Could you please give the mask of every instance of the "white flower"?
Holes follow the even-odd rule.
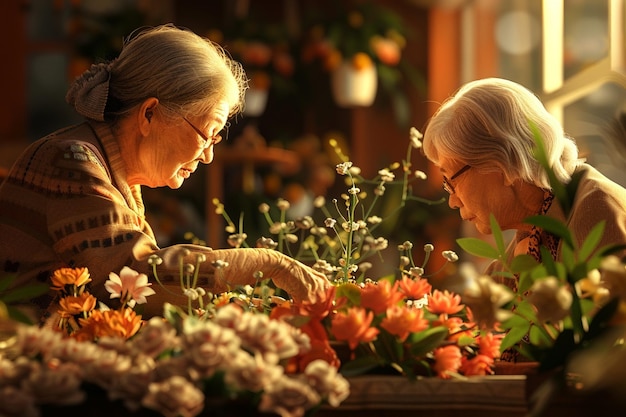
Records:
[[[531,286],[527,300],[534,305],[537,311],[537,317],[539,321],[555,323],[561,320],[569,315],[573,297],[569,289],[561,284],[556,277],[551,276],[537,281]]]
[[[514,295],[508,287],[497,283],[488,275],[478,275],[474,267],[464,263],[460,268],[461,274],[465,276],[466,286],[462,294],[463,302],[470,307],[477,323],[485,328],[493,329],[496,323],[501,323],[512,315],[511,310],[500,308],[513,299]]]
[[[0,415],[6,417],[39,417],[40,413],[36,405],[35,399],[31,393],[21,389],[11,386],[4,386],[0,385]]]
[[[336,224],[337,221],[335,219],[331,218],[326,218],[324,222],[325,226],[328,228],[334,228]]]
[[[198,321],[186,320],[183,324],[183,334],[181,338],[183,343],[183,351],[185,355],[189,360],[204,376],[208,377],[212,376],[218,366],[225,361],[227,357],[240,348],[240,340],[232,329],[222,327],[211,321]]]
[[[352,162],[348,161],[336,165],[336,172],[340,175],[346,175],[351,167],[352,167]]]
[[[618,257],[614,255],[611,255],[604,258],[601,262],[600,268],[601,276],[601,282],[610,292],[611,296],[618,297],[622,300],[626,300],[626,264],[622,263]]]
[[[146,297],[155,294],[154,290],[148,287],[152,285],[148,281],[147,275],[139,273],[124,265],[119,275],[112,272],[109,275],[109,279],[105,283],[105,287],[110,294],[110,298],[121,298],[123,303],[133,300],[138,304],[143,304],[147,302]]]
[[[319,394],[321,397],[326,398],[329,404],[334,407],[338,407],[349,395],[349,383],[342,375],[338,373],[336,369],[325,361],[317,359],[308,364],[304,372],[308,382]]]
[[[373,225],[381,223],[383,219],[381,217],[374,215],[367,218],[367,222]]]
[[[290,208],[290,204],[287,200],[280,198],[279,200],[278,198],[277,204],[276,204],[279,209],[279,210],[284,211],[288,210]]]
[[[354,195],[356,195],[360,193],[360,188],[353,186],[349,189],[348,190],[349,194]]]
[[[106,389],[111,386],[113,379],[126,372],[131,368],[132,362],[130,357],[112,350],[100,349],[100,352],[93,362],[83,366],[85,377],[85,379],[95,383]]]
[[[418,179],[422,180],[426,180],[427,178],[427,174],[424,172],[420,170],[416,170],[415,172],[414,170],[414,176]]]
[[[154,317],[147,321],[138,333],[129,341],[135,351],[140,352],[151,357],[155,358],[162,353],[177,346],[176,330],[170,323],[159,317]]]
[[[81,369],[78,365],[70,363],[58,363],[51,366],[42,366],[35,368],[25,381],[22,382],[22,388],[32,393],[39,403],[48,404],[68,405],[77,404],[84,400],[85,394],[81,389],[82,376]]]
[[[287,377],[283,377],[263,392],[259,406],[259,411],[266,412],[276,413],[282,417],[302,417],[306,411],[317,405],[321,400],[320,396],[314,389],[304,382]]]
[[[423,134],[416,128],[411,126],[409,134],[412,148],[421,148],[422,144],[421,139],[423,138]]]
[[[240,390],[248,390],[254,392],[262,391],[267,387],[272,385],[282,377],[283,373],[283,367],[276,365],[267,363],[259,353],[252,355],[241,350],[234,353],[228,362],[228,366],[225,366],[225,381],[228,385]]]
[[[145,355],[140,355],[134,359],[133,364],[129,371],[121,374],[113,380],[111,386],[108,391],[108,395],[111,400],[122,399],[127,408],[132,411],[136,411],[140,408],[142,398],[147,394],[150,383],[154,382],[154,375],[155,363],[154,359]]]
[[[381,179],[381,181],[386,182],[390,182],[394,180],[395,178],[395,174],[394,174],[386,168],[379,170],[378,173],[380,175]]]
[[[198,415],[203,410],[205,397],[203,393],[189,381],[182,377],[178,376],[174,376],[162,382],[151,383],[149,387],[149,391],[142,401],[142,405],[147,408],[157,411],[166,417],[177,417],[181,416],[188,417],[192,417]]]
[[[442,256],[449,262],[453,262],[451,263],[458,261],[458,256],[454,251],[450,250],[445,250],[447,251],[442,251]]]

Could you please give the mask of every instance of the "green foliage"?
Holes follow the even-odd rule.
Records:
[[[13,285],[17,279],[17,274],[6,274],[0,278],[0,318],[5,315],[14,320],[28,324],[33,324],[32,319],[19,308],[19,305],[29,303],[32,299],[44,294],[49,290],[49,285],[40,283],[35,283],[13,289]]]

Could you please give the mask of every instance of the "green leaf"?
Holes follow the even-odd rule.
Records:
[[[516,326],[510,329],[509,331],[502,340],[501,344],[500,351],[503,352],[507,349],[512,347],[518,344],[525,336],[528,332],[530,328],[530,322],[524,321],[522,325]]]
[[[603,220],[594,226],[585,239],[580,248],[578,254],[578,260],[586,260],[594,251],[597,247],[603,235],[606,221]]]
[[[25,324],[32,325],[36,324],[31,317],[26,314],[25,313],[25,312],[20,309],[13,306],[6,306],[8,313],[9,317],[14,320]]]
[[[342,365],[340,369],[341,374],[345,376],[353,376],[362,375],[380,366],[384,365],[384,362],[380,360],[380,359],[373,355],[367,355],[363,356],[360,356]]]
[[[0,294],[1,294],[14,283],[17,278],[17,274],[6,274],[0,278]]]
[[[341,296],[345,297],[354,305],[360,305],[361,293],[359,287],[351,283],[344,283],[346,284],[341,284],[336,287],[336,297],[341,297]]]
[[[27,286],[13,289],[3,295],[0,299],[7,304],[18,302],[28,301],[49,291],[50,287],[48,284],[39,283],[35,284],[31,284]]]
[[[574,267],[576,260],[576,256],[574,252],[570,246],[568,245],[562,245],[561,250],[561,258],[564,265],[566,269],[570,271],[574,269]]]
[[[456,241],[462,249],[471,254],[475,256],[491,259],[499,259],[500,254],[497,249],[492,246],[488,243],[480,239],[476,238],[460,238],[456,240]]]
[[[442,326],[438,326],[419,332],[411,334],[409,338],[411,344],[410,351],[411,355],[415,357],[419,357],[423,356],[437,347],[445,340],[448,335],[448,328]]]
[[[572,248],[576,248],[575,244],[572,238],[571,233],[565,224],[553,218],[543,215],[538,215],[534,216],[530,216],[523,221],[528,224],[534,225],[561,238],[562,240]]]
[[[527,254],[517,255],[512,261],[511,264],[511,270],[515,273],[520,273],[529,271],[538,266],[539,264],[536,259],[532,256]]]
[[[504,240],[503,238],[502,231],[492,212],[490,215],[490,226],[492,230],[492,234],[496,243],[496,247],[499,253],[503,255],[505,252]]]
[[[590,340],[595,338],[608,328],[608,324],[614,315],[620,303],[620,299],[616,297],[612,299],[599,310],[597,312],[594,316],[589,325],[589,328],[586,335],[585,334],[585,339]]]

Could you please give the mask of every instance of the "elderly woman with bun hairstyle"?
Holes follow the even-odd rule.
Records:
[[[209,291],[225,290],[228,285],[253,284],[259,271],[297,300],[313,300],[325,293],[328,283],[324,275],[274,250],[245,248],[214,250],[202,246],[184,245],[160,248],[145,217],[141,186],[179,188],[196,170],[199,164],[210,164],[229,118],[242,111],[247,80],[241,65],[230,59],[222,48],[190,31],[169,25],[139,30],[124,45],[118,57],[112,61],[94,65],[74,82],[67,94],[67,101],[86,119],[84,123],[59,130],[31,144],[16,162],[0,188],[0,272],[18,274],[17,286],[36,281],[49,282],[50,273],[61,267],[87,267],[92,278],[91,291],[100,301],[109,299],[104,284],[110,272],[118,273],[125,266],[150,275],[149,256],[156,254],[165,261],[159,266],[160,276],[178,279],[178,255],[186,254],[185,263],[195,264],[198,256],[207,258],[200,266],[199,283]],[[160,300],[178,303],[185,300],[161,292],[160,285],[151,285]],[[48,295],[32,300],[42,312],[49,309],[53,300]],[[154,314],[161,311],[161,305],[150,299]],[[228,263],[228,267],[216,269],[223,262]]]
[[[565,134],[561,125],[545,108],[539,99],[528,89],[509,80],[490,78],[469,82],[463,86],[439,108],[428,123],[424,133],[423,144],[425,154],[429,160],[439,167],[443,175],[443,188],[449,193],[449,207],[459,210],[461,219],[473,223],[480,234],[491,234],[490,215],[493,214],[502,230],[515,230],[516,234],[509,248],[509,255],[529,254],[541,261],[540,246],[546,246],[555,260],[560,258],[561,243],[557,236],[523,221],[531,215],[547,215],[565,223],[579,245],[599,221],[606,221],[604,234],[599,244],[626,244],[626,189],[610,180],[580,158],[575,142]],[[543,141],[549,163],[558,181],[564,184],[569,183],[574,173],[579,173],[580,181],[570,210],[566,213],[555,197],[545,170],[534,156],[535,143],[533,125]]]

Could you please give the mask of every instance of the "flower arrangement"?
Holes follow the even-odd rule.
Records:
[[[167,417],[200,415],[207,406],[210,412],[219,412],[236,402],[238,410],[259,411],[284,416],[300,416],[326,402],[337,407],[349,393],[348,383],[329,362],[310,356],[310,338],[293,326],[264,314],[256,314],[239,303],[219,302],[228,299],[226,294],[218,295],[202,314],[185,314],[180,307],[165,305],[164,317],[155,317],[145,322],[133,310],[134,306],[147,302],[146,297],[153,294],[146,276],[125,267],[119,275],[112,273],[105,286],[113,298],[120,298],[121,308],[112,311],[103,304],[96,308],[96,300],[86,289],[91,277],[86,268],[63,268],[54,272],[51,285],[60,292],[58,314],[43,328],[21,325],[2,346],[0,356],[0,414],[8,416],[37,416],[41,407],[57,407],[81,404],[96,387],[105,392],[109,401],[123,404],[125,409],[135,412],[143,408],[155,411]]]
[[[424,247],[425,255],[423,263],[418,266],[413,257],[413,244],[407,241],[399,245],[400,263],[397,273],[377,279],[367,277],[372,265],[369,259],[382,253],[390,245],[386,238],[374,235],[384,219],[377,214],[388,187],[399,187],[400,202],[394,206],[399,210],[409,200],[413,199],[432,204],[438,203],[413,196],[412,183],[426,179],[424,172],[411,170],[412,150],[421,148],[421,133],[412,127],[405,160],[380,170],[374,179],[368,180],[361,176],[359,168],[353,165],[335,142],[331,144],[342,163],[337,165],[337,174],[345,176],[348,189],[342,196],[343,204],[334,199],[328,208],[324,197],[317,197],[315,205],[325,217],[322,226],[311,215],[288,220],[289,201],[277,201],[278,217],[273,218],[270,206],[264,203],[258,208],[267,221],[269,235],[258,239],[254,246],[276,249],[304,262],[326,275],[333,284],[325,300],[312,304],[298,304],[285,300],[269,311],[272,317],[279,317],[299,327],[309,336],[320,353],[342,345],[349,349],[349,354],[342,358],[341,371],[347,376],[385,369],[413,378],[419,375],[438,376],[444,378],[462,375],[483,375],[491,373],[495,357],[499,356],[500,335],[482,331],[473,323],[471,311],[462,303],[459,295],[433,288],[426,278],[425,267],[434,248],[430,243]],[[216,211],[226,219],[226,230],[231,234],[228,240],[232,247],[249,246],[242,222],[237,227],[220,202],[215,200]],[[453,251],[442,251],[448,263],[459,259]],[[401,179],[396,181],[396,171]]]

